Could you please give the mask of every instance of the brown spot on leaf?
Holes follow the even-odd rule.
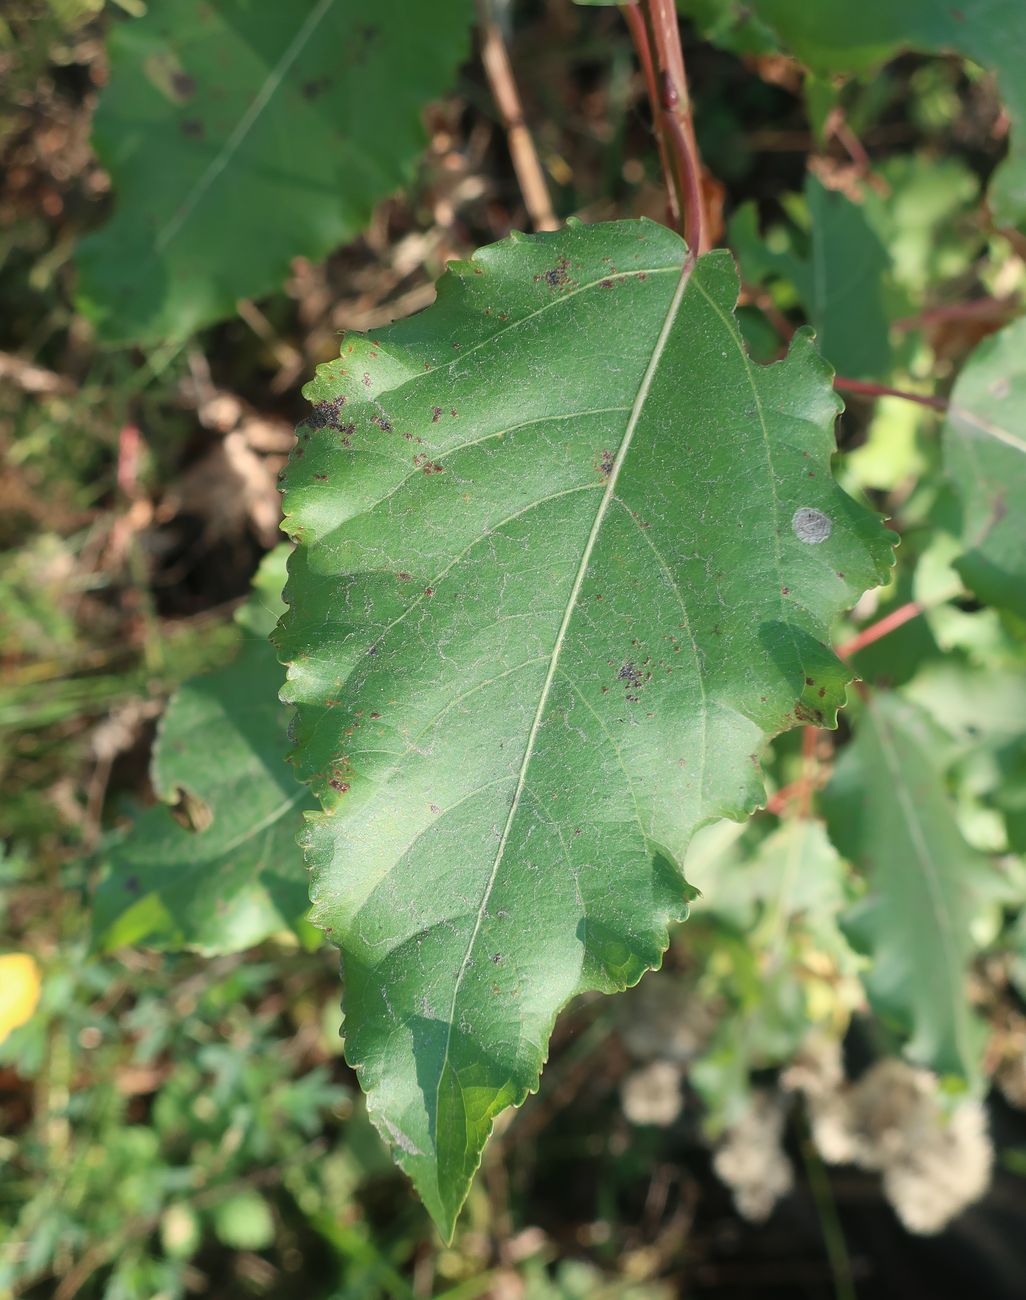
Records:
[[[195,93],[197,86],[196,79],[179,69],[171,73],[171,86],[176,96],[181,100],[186,100],[192,97]]]

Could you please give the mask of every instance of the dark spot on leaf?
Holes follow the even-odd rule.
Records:
[[[324,482],[328,482],[328,476],[323,473],[315,473],[313,477],[317,481]]]
[[[192,97],[196,90],[196,79],[182,71],[176,71],[171,74],[171,85],[178,99],[184,100]]]
[[[372,421],[377,426],[384,432],[392,432],[394,427],[387,417],[383,416],[374,417]]]
[[[794,714],[795,719],[800,722],[822,724],[823,720],[823,715],[820,709],[807,705],[800,700],[795,703]]]
[[[338,415],[346,401],[345,395],[339,395],[333,398],[316,403],[311,412],[303,423],[311,429],[318,429],[326,427],[338,428]]]
[[[790,595],[790,588],[786,586],[781,588],[781,593],[784,595]]]
[[[399,571],[396,575],[399,580],[404,582],[412,580],[412,574],[405,571]]]
[[[322,77],[309,80],[302,85],[301,90],[304,97],[308,100],[313,100],[317,98],[326,90],[330,87],[330,79],[327,75]]]
[[[432,408],[432,422],[436,423],[440,420],[442,413],[442,408],[437,406]]]
[[[350,788],[350,784],[342,780],[334,775],[329,781],[329,787],[341,794],[346,794]]]
[[[813,678],[806,676],[805,679],[805,685],[811,686],[815,684]]]
[[[426,587],[424,590],[424,595],[430,597],[434,595],[434,589],[431,587]]]
[[[818,691],[818,697],[823,698],[826,694],[826,687],[820,687]]]
[[[185,119],[180,123],[180,127],[182,134],[189,138],[200,139],[204,137],[205,133],[205,129],[202,122],[198,119]]]
[[[641,685],[643,678],[641,673],[635,665],[631,662],[627,661],[622,664],[617,674],[618,680],[625,681],[629,687],[637,688]]]
[[[124,879],[123,887],[127,892],[134,893],[138,892],[140,888],[140,883],[137,875],[133,874]]]

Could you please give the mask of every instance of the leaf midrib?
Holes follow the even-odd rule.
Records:
[[[477,913],[475,923],[455,982],[448,1020],[446,1040],[436,1082],[435,1115],[439,1113],[441,1085],[448,1065],[458,998],[507,846],[511,830],[523,796],[527,775],[569,627],[574,614],[593,551],[610,505],[614,500],[619,477],[676,320],[696,262],[690,253],[686,258],[649,361],[641,380],[628,421],[582,554],[549,660],[549,665],[526,743],[510,808]]]

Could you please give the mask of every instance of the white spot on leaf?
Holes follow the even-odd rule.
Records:
[[[803,507],[796,510],[792,518],[792,528],[799,540],[812,545],[821,543],[829,537],[832,531],[832,520],[822,512],[814,508],[808,507]]]

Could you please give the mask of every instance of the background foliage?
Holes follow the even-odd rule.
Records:
[[[847,392],[834,467],[842,487],[883,514],[901,538],[894,574],[828,631],[865,684],[833,733],[799,731],[778,738],[764,760],[769,809],[700,831],[684,865],[698,896],[659,973],[619,999],[581,997],[558,1023],[540,1093],[501,1120],[451,1247],[442,1246],[375,1133],[339,1040],[337,960],[305,917],[305,874],[293,834],[312,799],[287,765],[279,671],[265,638],[280,609],[277,476],[310,409],[298,391],[317,365],[338,357],[340,329],[370,334],[430,303],[444,267],[528,224],[462,2],[434,6],[430,23],[378,3],[218,4],[18,0],[0,22],[0,296],[4,678],[0,698],[5,845],[0,863],[0,1294],[40,1296],[565,1296],[776,1295],[1019,1295],[1026,1089],[1026,729],[1023,484],[1023,69],[1016,55],[1021,6],[994,0],[943,6],[682,2],[699,143],[743,281],[737,319],[755,358],[771,362],[804,322],[842,378],[917,391],[946,409]],[[507,9],[514,61],[559,216],[662,219],[664,205],[642,86],[616,9],[524,2]],[[892,613],[894,629],[872,642],[859,635]]]

